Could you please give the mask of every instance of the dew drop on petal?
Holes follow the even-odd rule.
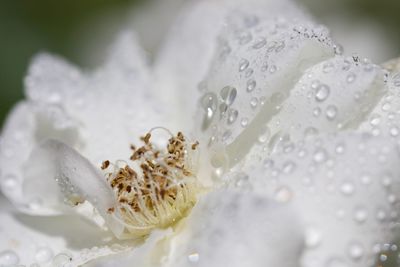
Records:
[[[242,127],[246,127],[247,126],[249,122],[248,118],[242,118],[240,123]]]
[[[354,220],[359,223],[363,223],[367,220],[368,214],[367,210],[366,209],[362,207],[359,207],[355,209],[354,214]]]
[[[338,111],[337,107],[333,105],[329,105],[326,110],[326,116],[328,120],[334,120],[336,116]]]
[[[200,256],[199,253],[193,253],[189,255],[188,256],[188,261],[191,263],[196,263],[200,260]]]
[[[53,257],[53,252],[50,248],[46,247],[42,247],[37,250],[35,256],[35,260],[39,263],[45,263],[50,261]]]
[[[220,94],[221,97],[225,103],[225,104],[229,106],[232,105],[235,100],[237,95],[237,89],[231,86],[226,86],[221,89]]]
[[[238,114],[239,114],[237,110],[233,109],[230,109],[228,112],[228,119],[227,117],[228,124],[233,124],[236,120],[238,116]]]
[[[252,47],[255,49],[259,49],[265,46],[267,42],[265,38],[261,37],[258,39],[257,39],[255,43],[254,43]]]
[[[13,191],[17,188],[18,183],[17,178],[15,175],[9,174],[10,175],[6,175],[3,179],[2,177],[1,183],[1,187],[3,190],[8,192]]]
[[[293,194],[289,187],[285,187],[287,186],[283,186],[279,188],[275,191],[275,200],[279,202],[285,203],[289,202],[292,198]]]
[[[349,82],[349,84],[354,82],[356,78],[356,75],[354,73],[350,73],[347,77],[346,80],[348,84]]]
[[[239,62],[239,72],[243,72],[245,70],[249,67],[250,63],[247,59],[241,59]]]
[[[11,265],[18,264],[20,259],[19,258],[17,254],[14,251],[10,250],[6,250],[1,252],[0,253],[0,266],[7,266]]]
[[[246,91],[249,92],[251,92],[255,89],[256,85],[256,81],[252,79],[251,79],[247,81]]]
[[[356,261],[361,259],[364,253],[364,249],[363,248],[359,243],[354,242],[350,244],[348,249],[348,253],[351,259],[355,260]]]
[[[330,89],[329,86],[325,85],[326,84],[322,84],[318,86],[315,96],[315,98],[318,102],[322,102],[326,100],[328,97],[330,93]]]
[[[319,149],[314,153],[313,158],[314,162],[318,163],[322,163],[326,161],[327,157],[327,154],[325,150],[321,148]]]
[[[354,184],[353,184],[349,182],[346,182],[341,185],[340,190],[341,191],[343,195],[349,196],[353,194],[355,190]]]

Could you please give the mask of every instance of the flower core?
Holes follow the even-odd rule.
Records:
[[[115,195],[116,202],[115,206],[108,209],[108,213],[119,223],[123,225],[126,230],[124,234],[129,237],[147,235],[153,228],[165,228],[184,216],[195,205],[197,192],[199,188],[195,177],[196,157],[199,142],[188,143],[184,135],[179,131],[175,137],[167,130],[171,137],[168,141],[166,149],[160,151],[151,141],[151,131],[141,138],[144,145],[138,148],[131,146],[132,154],[130,158],[132,164],[118,162],[113,164],[106,160],[101,167],[103,171],[113,167],[113,172],[106,173],[107,180]]]

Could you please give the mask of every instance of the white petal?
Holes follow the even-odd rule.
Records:
[[[400,74],[397,72],[393,72],[388,76],[387,87],[388,89],[386,93],[380,100],[363,123],[359,126],[359,130],[364,132],[365,131],[371,133],[375,136],[380,136],[390,138],[395,140],[399,140],[400,130],[399,109],[400,111],[400,99],[398,93],[399,88],[400,84]]]
[[[306,69],[334,55],[334,46],[329,38],[325,29],[314,25],[301,14],[294,13],[292,17],[280,16],[274,18],[274,14],[286,14],[281,9],[277,9],[268,16],[260,17],[257,25],[251,28],[247,27],[241,16],[231,16],[225,36],[221,40],[219,49],[206,82],[207,90],[202,99],[203,116],[202,130],[207,132],[205,136],[211,136],[210,141],[226,144],[230,167],[243,158],[262,132],[265,125],[278,111],[274,108],[285,100]],[[270,101],[275,105],[269,105]]]
[[[275,106],[279,111],[266,126],[264,136],[259,137],[264,145],[268,144],[272,148],[280,139],[289,140],[296,142],[311,135],[331,133],[343,130],[356,129],[362,122],[379,100],[386,89],[384,81],[384,72],[380,67],[367,63],[361,63],[351,58],[338,57],[323,62],[308,69],[291,92],[287,100],[282,103]],[[265,103],[268,105],[274,105],[274,103]]]
[[[114,246],[114,251],[111,251],[111,247],[116,241],[110,232],[100,231],[85,220],[81,220],[76,217],[70,216],[46,217],[34,217],[14,212],[12,206],[6,203],[6,199],[0,198],[0,234],[2,238],[0,240],[0,265],[15,264],[22,264],[25,266],[30,266],[30,264],[37,263],[45,265],[53,262],[56,266],[60,266],[61,262],[70,263],[70,258],[72,258],[72,262],[85,262],[84,258],[104,255],[106,250],[109,254],[117,252],[117,247]]]
[[[276,154],[271,158],[265,160],[264,167],[259,167],[248,175],[255,191],[283,202],[292,203],[306,227],[306,241],[307,247],[302,262],[304,267],[329,266],[335,263],[345,266],[372,266],[380,252],[386,253],[384,244],[393,244],[399,231],[395,223],[398,219],[398,212],[400,192],[400,169],[398,163],[400,159],[398,148],[391,141],[367,136],[346,134],[313,140],[296,146],[287,146],[282,153]],[[254,161],[255,166],[261,164]]]
[[[30,161],[30,155],[32,150],[36,144],[47,138],[56,138],[72,146],[78,145],[80,141],[77,129],[77,124],[69,118],[61,107],[55,104],[43,105],[35,105],[28,102],[24,102],[17,105],[12,112],[5,125],[2,136],[0,159],[0,167],[2,172],[1,185],[2,192],[19,208],[26,208],[33,203],[25,199],[24,193],[22,189],[24,182],[27,168],[30,169],[35,168]],[[50,213],[53,211],[48,210],[41,210],[40,213]],[[46,166],[46,162],[41,162],[41,167]]]
[[[73,149],[62,143],[54,140],[47,141],[33,152],[30,161],[33,164],[27,168],[23,188],[27,201],[34,200],[42,205],[58,208],[64,204],[76,204],[88,200],[98,211],[105,219],[107,217],[106,212],[114,203],[113,194],[99,168],[95,167],[85,158]]]
[[[8,119],[2,134],[1,157],[0,165],[2,172],[2,191],[14,202],[18,204],[23,203],[22,187],[25,177],[25,167],[30,165],[29,158],[32,151],[41,141],[47,138],[57,139],[77,149],[94,163],[100,165],[102,161],[107,160],[114,162],[119,159],[128,158],[131,152],[129,146],[135,139],[144,134],[151,128],[160,124],[163,113],[159,111],[159,105],[157,99],[148,94],[148,73],[146,63],[142,56],[142,51],[137,47],[134,37],[125,33],[116,43],[108,60],[104,67],[91,74],[83,75],[74,67],[57,58],[47,55],[38,56],[33,62],[26,80],[26,92],[28,100],[17,106]],[[37,168],[34,174],[26,173],[33,179],[40,179],[40,173]]]
[[[304,17],[301,11],[290,1],[283,1],[237,0],[233,1],[225,0],[219,1],[203,0],[188,3],[184,8],[174,24],[164,45],[161,49],[155,63],[155,73],[157,81],[156,90],[163,95],[166,103],[179,103],[170,107],[173,118],[177,116],[182,120],[177,123],[180,127],[191,129],[194,116],[203,85],[198,85],[205,77],[217,52],[222,53],[216,49],[221,41],[225,44],[225,40],[219,40],[220,35],[233,17],[243,21],[247,27],[252,27],[257,25],[260,19],[271,18],[277,14],[284,14],[288,16]],[[230,47],[223,46],[224,50]]]
[[[281,266],[284,261],[284,266],[297,266],[303,245],[303,237],[301,233],[301,227],[289,206],[280,204],[265,198],[248,193],[241,193],[232,191],[220,190],[203,197],[201,199],[185,222],[177,229],[178,233],[171,242],[167,266],[181,267],[194,265],[211,267],[228,266]]]

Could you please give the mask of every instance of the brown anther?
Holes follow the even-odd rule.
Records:
[[[109,167],[110,163],[111,162],[107,160],[103,162],[101,168],[103,170],[107,169]]]
[[[110,208],[106,211],[109,213],[113,213],[115,210],[115,208],[113,207]]]
[[[148,133],[143,137],[141,137],[141,139],[145,144],[149,144],[150,142],[149,143],[151,136],[151,135],[152,134]]]
[[[129,194],[132,190],[132,186],[130,185],[128,185],[126,189],[126,190]]]
[[[197,140],[194,144],[192,144],[191,148],[193,149],[191,150],[196,150],[199,144],[199,143]]]

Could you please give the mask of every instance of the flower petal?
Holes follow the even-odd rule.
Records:
[[[57,139],[77,149],[94,163],[100,165],[105,160],[115,161],[119,159],[128,158],[130,154],[130,143],[153,127],[161,124],[163,114],[160,110],[157,98],[148,94],[148,72],[146,63],[142,57],[142,51],[137,47],[133,35],[123,34],[116,43],[108,60],[104,67],[93,73],[85,75],[69,64],[55,57],[44,55],[38,56],[33,62],[26,80],[26,93],[28,100],[18,105],[9,117],[2,133],[1,156],[0,166],[2,171],[2,191],[16,204],[26,204],[22,191],[25,175],[33,179],[40,179],[41,175],[49,175],[38,171],[42,168],[28,168],[28,172],[34,170],[33,174],[25,173],[24,167],[30,165],[31,154],[34,148],[42,141],[48,138]],[[52,212],[37,209],[41,214]],[[43,167],[46,163],[41,162]]]
[[[30,161],[30,154],[35,145],[46,138],[56,138],[72,146],[78,145],[80,141],[77,129],[77,125],[65,112],[61,107],[55,104],[43,105],[37,105],[27,102],[22,102],[15,107],[11,115],[7,120],[2,135],[0,159],[0,166],[2,171],[1,186],[2,191],[19,209],[26,209],[31,204],[26,198],[22,189],[27,169],[34,167]],[[40,214],[57,212],[47,209],[45,210],[40,210]],[[47,162],[40,162],[40,166],[45,167]]]
[[[279,204],[266,198],[251,194],[224,190],[219,190],[208,195],[203,196],[186,221],[177,229],[178,233],[171,241],[170,250],[166,266],[177,266],[181,267],[191,265],[212,267],[227,266],[281,266],[284,258],[284,266],[298,266],[298,262],[303,246],[302,228],[289,206]]]
[[[334,46],[327,34],[326,29],[316,26],[302,15],[294,13],[292,17],[280,16],[274,17],[274,14],[287,14],[279,9],[267,14],[273,15],[260,17],[257,25],[251,28],[247,27],[245,21],[242,16],[235,14],[230,19],[226,32],[221,38],[220,45],[206,83],[207,91],[203,96],[201,103],[204,111],[202,115],[203,121],[201,128],[210,137],[210,143],[221,143],[227,146],[228,161],[231,167],[243,158],[265,128],[266,123],[278,112],[274,107],[284,101],[306,69],[334,55]]]
[[[220,1],[206,0],[189,2],[184,8],[173,25],[165,44],[161,49],[154,65],[157,82],[156,89],[163,88],[157,92],[163,95],[166,103],[180,103],[170,107],[171,117],[180,119],[177,125],[191,130],[198,101],[205,84],[199,84],[205,78],[215,55],[226,52],[232,48],[225,45],[226,41],[224,38],[220,39],[220,35],[231,21],[235,17],[243,22],[249,28],[256,26],[261,19],[274,17],[276,13],[304,18],[306,16],[290,1],[237,0],[233,1],[225,0]],[[218,46],[222,48],[217,51]]]
[[[306,227],[306,240],[307,248],[302,259],[303,265],[309,267],[320,266],[330,266],[334,264],[346,266],[371,266],[377,259],[380,253],[387,253],[387,244],[393,244],[399,231],[397,224],[400,192],[400,169],[398,163],[400,159],[398,148],[389,140],[354,134],[342,134],[335,136],[329,136],[287,147],[280,153],[276,154],[271,158],[265,160],[264,167],[259,167],[249,174],[250,183],[256,192],[283,202],[292,204]],[[260,163],[254,162],[255,166]]]
[[[380,67],[367,63],[361,63],[354,59],[338,56],[312,67],[306,72],[296,85],[285,102],[276,106],[279,111],[267,125],[264,134],[258,139],[272,147],[280,140],[297,142],[310,135],[323,134],[352,129],[356,129],[374,107],[386,90],[384,79],[384,72]]]
[[[16,266],[12,264],[21,264],[25,266],[35,263],[46,266],[51,263],[55,266],[61,266],[62,263],[85,262],[85,258],[105,255],[105,250],[109,253],[115,253],[118,249],[114,246],[114,252],[110,249],[116,241],[110,232],[100,231],[85,220],[78,219],[74,216],[40,217],[34,217],[27,215],[15,213],[12,206],[7,203],[5,199],[0,198],[0,218],[1,222],[0,231],[0,266]]]

